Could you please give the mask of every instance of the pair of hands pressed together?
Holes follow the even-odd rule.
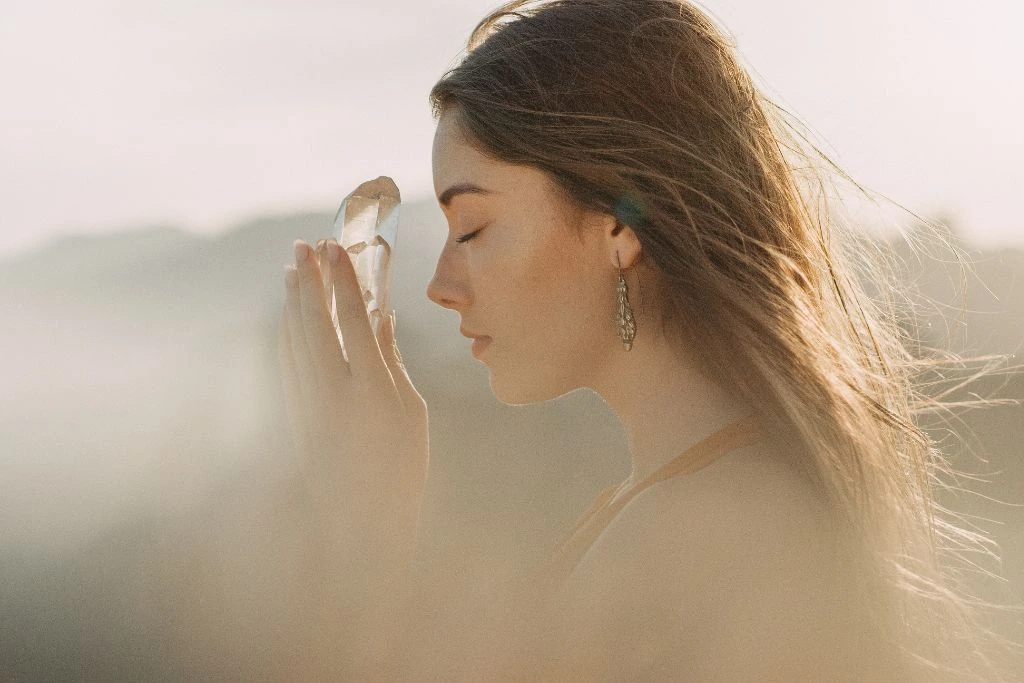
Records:
[[[373,332],[353,266],[347,253],[333,240],[320,241],[315,251],[302,240],[295,240],[296,267],[286,266],[285,280],[287,297],[279,327],[279,359],[284,393],[300,471],[308,499],[324,532],[325,544],[349,557],[362,557],[369,568],[384,562],[410,563],[414,552],[419,514],[425,486],[429,457],[427,405],[409,378],[395,343],[393,314],[382,321],[379,339]],[[330,300],[332,287],[336,305],[338,330],[331,319]],[[346,347],[343,355],[339,331]]]

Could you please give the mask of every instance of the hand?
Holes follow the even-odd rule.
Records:
[[[371,564],[397,552],[411,561],[429,462],[427,405],[408,376],[395,342],[393,315],[383,320],[379,339],[374,335],[350,258],[333,240],[321,243],[317,253],[301,240],[295,241],[297,267],[289,266],[285,276],[287,296],[279,330],[279,358],[289,420],[296,446],[299,468],[311,502],[331,539],[338,541],[343,552],[364,555]],[[333,324],[328,303],[332,283],[339,329]],[[344,338],[346,360],[337,334]]]

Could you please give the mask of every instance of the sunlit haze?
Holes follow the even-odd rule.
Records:
[[[1014,643],[1024,643],[1024,371],[1024,214],[1017,205],[1024,183],[1022,5],[942,0],[708,0],[703,6],[734,35],[741,57],[767,96],[808,125],[825,152],[861,185],[925,218],[945,220],[971,253],[974,277],[936,241],[895,240],[877,253],[897,257],[893,281],[869,274],[863,299],[852,284],[879,241],[852,252],[821,248],[817,230],[736,240],[732,225],[677,241],[666,251],[667,279],[656,277],[629,233],[608,232],[637,257],[618,282],[597,241],[558,240],[562,203],[533,170],[486,164],[444,126],[436,137],[427,93],[459,59],[474,27],[499,1],[191,0],[6,0],[0,13],[0,671],[3,680],[493,680],[497,671],[517,680],[936,680],[856,673],[889,669],[871,647],[890,619],[908,616],[871,596],[875,569],[840,551],[848,539],[825,512],[853,512],[871,537],[890,533],[912,560],[931,548],[901,530],[924,506],[926,472],[943,518],[934,526],[936,547],[962,591],[999,606],[983,622]],[[346,244],[357,263],[388,264],[370,302],[395,312],[394,345],[363,328],[354,280],[336,260],[322,293],[312,257],[293,243],[329,237],[341,199],[365,181],[384,175],[401,188],[400,228],[387,249]],[[914,389],[915,421],[936,447],[928,456],[903,432],[905,353],[925,359]],[[724,426],[747,407],[798,448],[750,445]],[[440,190],[466,181],[499,190],[479,214],[465,197],[442,212],[433,197],[433,160]],[[914,225],[891,205],[848,202],[846,218],[868,230]],[[745,407],[707,380],[721,376],[761,402]],[[377,659],[410,675],[359,675],[357,665]],[[961,639],[928,631],[927,643],[955,658]],[[938,352],[980,356],[990,374],[974,361],[940,365]],[[999,555],[961,546],[951,522],[979,541]],[[936,603],[916,576],[901,594]],[[780,673],[786,658],[798,659],[807,675]],[[383,214],[357,201],[364,227]],[[483,233],[479,241],[454,244],[463,227]],[[567,580],[561,598],[547,591],[550,579]],[[818,297],[805,296],[808,282],[828,283]],[[471,343],[459,329],[492,337]],[[888,433],[900,442],[874,453]],[[962,476],[943,478],[947,459]]]

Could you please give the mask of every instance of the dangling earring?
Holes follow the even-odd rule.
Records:
[[[616,252],[617,261],[619,270],[617,288],[617,304],[618,310],[616,320],[618,327],[618,335],[622,341],[626,351],[630,351],[636,332],[636,326],[630,304],[627,297],[628,289],[622,271],[618,252]]]

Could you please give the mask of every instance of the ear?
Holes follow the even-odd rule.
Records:
[[[609,217],[612,224],[606,232],[606,246],[610,264],[616,268],[628,269],[637,263],[642,256],[642,245],[639,239],[631,227],[619,221],[613,217]]]

